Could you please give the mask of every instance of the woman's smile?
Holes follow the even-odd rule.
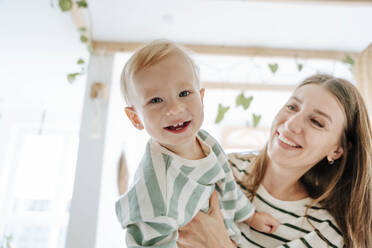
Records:
[[[282,134],[277,131],[276,134],[277,139],[278,137],[278,142],[281,147],[285,149],[302,149],[302,146],[293,141],[289,138],[286,137]]]

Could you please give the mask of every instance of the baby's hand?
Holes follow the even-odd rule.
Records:
[[[277,228],[280,224],[280,222],[278,221],[270,215],[266,213],[262,212],[255,212],[252,216],[245,221],[248,225],[257,230],[263,232],[267,233],[271,233],[275,232]]]

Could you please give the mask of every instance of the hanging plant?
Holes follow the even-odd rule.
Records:
[[[240,94],[236,97],[236,105],[237,107],[242,106],[244,110],[247,110],[249,107],[253,99],[253,96],[247,97],[244,96],[244,92],[240,92],[242,93]]]
[[[225,107],[221,104],[219,104],[218,107],[218,111],[217,116],[215,122],[216,124],[220,123],[223,119],[225,114],[230,108],[230,106]]]
[[[258,114],[253,113],[252,116],[252,124],[253,128],[256,128],[258,125],[260,121],[262,116]]]
[[[351,66],[353,66],[355,63],[354,59],[348,55],[342,60],[342,62]]]
[[[84,0],[80,1],[78,1],[75,3],[79,6],[77,7],[83,8],[87,8],[88,6],[87,2]]]
[[[85,61],[83,58],[79,58],[77,61],[77,65],[81,66],[80,71],[81,72],[76,72],[67,74],[67,79],[69,83],[73,83],[76,79],[77,77],[85,74],[85,65],[86,67]],[[90,40],[89,40],[87,35],[87,31],[86,27],[82,27],[78,29],[78,30],[80,34],[80,41],[87,44],[87,48],[90,54],[91,52],[92,54],[92,48]]]
[[[280,66],[276,63],[274,64],[268,64],[270,70],[274,75],[276,73],[279,67]]]
[[[244,91],[237,95],[235,102],[237,108],[241,106],[244,110],[247,110],[250,106],[253,99],[253,96],[246,97],[244,94]],[[224,118],[225,115],[230,108],[230,106],[226,106],[226,107],[221,104],[219,104],[218,107],[217,116],[215,122],[217,124],[221,122]],[[258,125],[261,119],[261,115],[255,114],[253,112],[252,117],[252,122],[251,120],[252,125],[250,125],[254,128],[256,128]],[[249,126],[249,121],[246,122],[248,123],[247,125]]]
[[[303,64],[299,63],[297,63],[297,69],[300,73],[301,72],[303,68]]]
[[[87,8],[88,4],[86,0],[75,1],[71,0],[59,0],[58,3],[60,10],[64,12],[68,12],[72,10],[75,5],[78,8]],[[88,49],[89,53],[93,53],[93,49],[89,34],[89,30],[85,27],[81,27],[77,29],[80,34],[80,42],[86,45],[87,49]],[[78,77],[85,74],[86,69],[85,71],[86,64],[84,59],[80,57],[77,61],[77,65],[81,66],[80,67],[80,71],[67,74],[67,81],[72,84],[77,78]]]
[[[65,12],[71,10],[73,6],[73,4],[75,4],[80,8],[87,8],[88,6],[87,2],[84,0],[79,1],[65,0],[59,0],[59,5],[61,10]]]
[[[72,7],[72,1],[70,0],[60,0],[59,3],[60,9],[63,11],[69,11]]]

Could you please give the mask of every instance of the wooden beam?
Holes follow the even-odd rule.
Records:
[[[284,91],[291,92],[295,89],[296,85],[275,84],[255,83],[235,83],[213,82],[201,82],[201,86],[204,88],[211,89],[219,89],[240,90],[244,90],[265,91]]]
[[[292,49],[276,48],[254,47],[231,46],[207,45],[183,44],[182,45],[197,53],[205,54],[224,55],[247,56],[276,57],[293,57],[302,58],[325,59],[343,60],[348,55],[353,58],[356,59],[359,53],[352,51],[343,51],[321,50],[310,50]],[[92,45],[96,52],[102,51],[106,54],[110,54],[118,52],[132,52],[144,45],[144,43],[128,42],[113,42],[93,41]]]

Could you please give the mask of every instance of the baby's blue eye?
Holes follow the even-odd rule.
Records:
[[[287,109],[291,111],[294,111],[295,110],[295,106],[289,104],[289,105],[286,106]]]
[[[179,97],[184,97],[188,96],[191,92],[186,90],[184,92],[183,90],[180,94],[179,92]]]
[[[152,99],[151,98],[150,103],[154,104],[155,103],[159,103],[163,101],[161,98],[157,97],[156,97]]]

